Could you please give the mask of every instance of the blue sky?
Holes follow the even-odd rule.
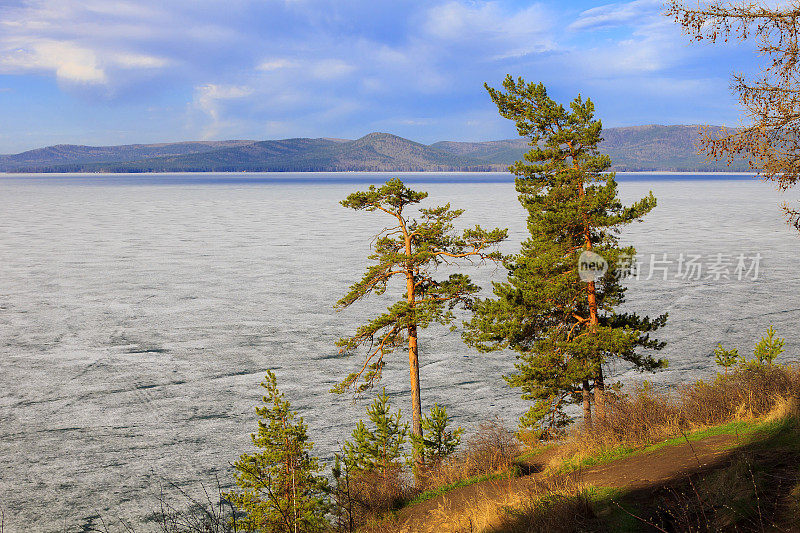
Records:
[[[566,103],[579,93],[593,99],[605,127],[644,124],[739,124],[739,110],[729,88],[731,71],[755,71],[758,59],[749,46],[694,44],[663,13],[662,1],[641,0],[615,3],[564,1],[249,0],[0,0],[0,154],[53,144],[122,144],[204,139],[272,139],[294,137],[358,137],[373,131],[386,131],[426,143],[442,140],[487,140],[517,136],[513,124],[499,117],[482,84],[499,85],[506,73],[545,83],[553,97]]]

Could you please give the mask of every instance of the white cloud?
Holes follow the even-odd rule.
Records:
[[[222,107],[225,101],[244,98],[252,95],[254,91],[251,87],[241,86],[210,84],[195,87],[195,94],[193,102],[193,106],[205,114],[210,119],[210,123],[203,129],[203,139],[210,139],[216,137],[221,131],[226,124],[222,116]]]
[[[587,10],[581,13],[577,19],[568,28],[575,31],[592,30],[607,27],[611,27],[633,23],[641,23],[643,17],[655,15],[660,16],[660,12],[663,8],[663,0],[636,0],[626,3],[612,3]]]
[[[147,2],[133,2],[109,0],[30,0],[17,6],[0,7],[0,73],[50,73],[63,83],[85,85],[109,85],[114,79],[115,71],[141,71],[146,74],[174,63],[170,58],[146,51],[146,42],[159,30],[158,22],[169,17],[159,8],[149,6]]]
[[[108,68],[135,69],[156,69],[166,67],[171,62],[165,58],[135,53],[104,51],[99,53],[94,50],[70,41],[60,41],[48,39],[9,40],[5,42],[5,50],[0,50],[0,72],[13,73],[32,71],[37,72],[53,72],[59,81],[80,84],[105,84],[109,82]]]
[[[294,75],[302,77],[309,77],[320,80],[330,80],[344,77],[352,73],[356,70],[355,66],[342,60],[333,58],[323,59],[296,59],[292,60],[284,58],[267,59],[260,63],[255,70],[270,72],[292,69],[297,71]]]
[[[137,68],[148,69],[163,68],[169,65],[170,61],[165,58],[148,55],[129,53],[122,53],[111,56],[110,60],[115,64],[125,68]]]
[[[330,80],[343,77],[355,71],[355,67],[341,60],[335,59],[326,59],[314,62],[313,62],[310,69],[311,74],[316,78],[322,80]]]
[[[570,60],[576,69],[588,76],[609,79],[617,77],[639,77],[645,75],[656,75],[683,62],[689,52],[686,41],[679,28],[662,14],[663,6],[661,0],[635,0],[630,2],[608,4],[584,11],[567,27],[580,37],[590,36],[598,30],[624,27],[625,37],[614,36],[592,46],[585,44],[570,54]]]
[[[294,62],[287,59],[269,59],[271,60],[266,60],[259,64],[256,68],[257,70],[270,71],[283,69],[288,68],[295,66]]]
[[[0,53],[0,71],[10,72],[32,70],[39,70],[53,71],[59,80],[68,82],[94,84],[107,82],[106,72],[99,66],[97,57],[93,51],[70,42],[49,40],[39,40],[28,43],[20,43],[16,46],[12,46]]]
[[[405,119],[399,119],[398,122],[403,125],[408,126],[424,126],[433,124],[437,121],[429,118],[407,118]]]
[[[450,43],[474,43],[487,50],[494,59],[522,56],[534,52],[549,50],[555,46],[549,34],[552,26],[551,18],[546,9],[537,3],[515,12],[504,9],[499,2],[473,2],[468,4],[452,1],[429,9],[423,28],[427,36]]]

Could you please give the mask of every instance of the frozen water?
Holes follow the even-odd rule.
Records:
[[[380,213],[355,213],[337,205],[348,193],[388,178],[379,174],[348,175],[184,176],[113,176],[1,177],[0,182],[0,506],[5,512],[5,532],[78,530],[98,515],[109,521],[120,517],[137,524],[154,509],[160,484],[170,482],[195,492],[199,482],[230,484],[230,463],[250,448],[260,381],[267,368],[276,370],[282,390],[306,420],[320,456],[329,457],[363,414],[365,402],[327,392],[359,360],[335,358],[334,342],[387,302],[379,299],[335,314],[331,306],[363,272],[371,236],[389,223]],[[770,323],[787,339],[787,356],[798,352],[797,255],[800,239],[785,223],[778,205],[783,198],[770,185],[753,180],[678,180],[641,176],[620,186],[627,202],[653,190],[660,204],[645,222],[626,229],[624,236],[647,260],[653,253],[675,261],[680,254],[762,254],[759,280],[684,280],[657,276],[630,281],[629,309],[654,315],[668,310],[671,319],[660,337],[670,343],[664,351],[671,368],[652,377],[617,369],[617,378],[629,383],[645,378],[669,386],[712,374],[711,350],[719,340],[746,353]],[[527,407],[500,377],[513,369],[513,353],[479,354],[461,344],[459,334],[435,327],[421,335],[423,405],[446,404],[458,423],[468,428],[495,413],[512,423]],[[510,227],[510,251],[526,236],[524,216],[511,183],[501,176],[411,175],[430,196],[429,201],[467,209],[462,223]],[[408,378],[404,354],[396,354],[385,373],[384,384],[398,406],[408,412]],[[487,264],[468,271],[485,286],[505,273]]]

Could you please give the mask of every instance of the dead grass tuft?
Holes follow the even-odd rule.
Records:
[[[444,497],[437,507],[426,518],[424,525],[414,530],[423,533],[445,532],[460,533],[510,533],[543,532],[565,533],[577,531],[594,518],[594,513],[588,493],[574,478],[568,476],[563,478],[532,481],[521,489],[510,482],[507,491],[503,491],[501,496],[480,491],[466,502]]]
[[[570,434],[551,461],[551,466],[561,465],[566,460],[578,460],[586,456],[601,456],[605,451],[627,447],[634,448],[650,445],[669,438],[678,437],[687,432],[738,420],[750,420],[766,417],[780,418],[791,412],[797,412],[800,395],[800,367],[787,365],[752,365],[739,368],[728,374],[721,374],[711,382],[699,381],[682,387],[672,393],[656,392],[646,383],[631,394],[607,394],[605,415],[590,431],[579,429]]]
[[[413,487],[400,465],[396,465],[384,473],[376,471],[356,471],[351,473],[347,479],[347,483],[340,484],[335,493],[334,530],[341,531],[351,531],[354,527],[361,531],[370,531],[387,520],[391,520],[391,512],[410,497],[413,493]]]
[[[466,443],[463,450],[446,459],[436,467],[426,472],[425,481],[425,488],[434,488],[451,484],[479,475],[490,474],[507,470],[512,467],[514,460],[519,454],[521,450],[521,444],[516,438],[514,433],[503,425],[502,421],[497,418],[493,418],[480,424],[478,431]]]

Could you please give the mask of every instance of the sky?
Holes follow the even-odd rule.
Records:
[[[739,107],[729,85],[732,72],[756,72],[759,59],[749,44],[693,43],[664,12],[661,0],[608,3],[579,0],[508,1],[450,0],[0,0],[0,155],[53,144],[101,145],[204,140],[315,137],[357,138],[374,131],[389,132],[424,143],[446,140],[477,141],[516,137],[514,124],[498,115],[482,84],[498,87],[507,73],[545,84],[552,98],[566,104],[579,94],[592,99],[604,127],[650,124],[741,124]]]

